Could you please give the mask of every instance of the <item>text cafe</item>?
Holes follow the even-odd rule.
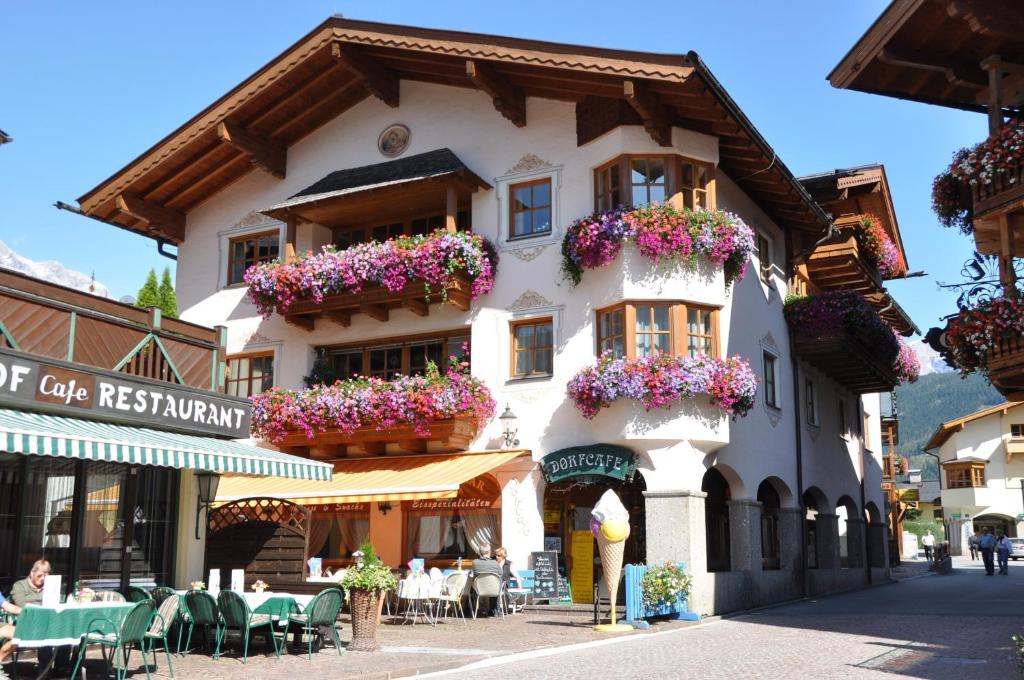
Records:
[[[128,587],[181,586],[202,577],[206,506],[221,475],[239,474],[324,479],[330,476],[330,466],[232,441],[249,435],[250,403],[221,393],[224,370],[223,329],[207,329],[129,306],[3,271],[0,275],[0,590],[8,591],[14,581],[24,578],[35,559],[47,559],[66,593],[76,581],[95,590],[117,590],[126,595]]]

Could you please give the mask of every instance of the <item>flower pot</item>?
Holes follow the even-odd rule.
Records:
[[[349,594],[352,623],[352,640],[348,647],[348,651],[356,651],[371,652],[380,649],[376,638],[378,609],[381,596],[381,592],[358,589],[352,589]]]

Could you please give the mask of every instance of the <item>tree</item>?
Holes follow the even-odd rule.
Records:
[[[161,282],[158,291],[158,305],[161,309],[163,316],[170,318],[177,318],[178,314],[178,305],[176,295],[169,268],[165,268],[163,272]]]
[[[135,305],[140,308],[147,309],[153,307],[160,307],[160,301],[159,288],[156,275],[155,270],[151,269],[143,286],[139,291]]]

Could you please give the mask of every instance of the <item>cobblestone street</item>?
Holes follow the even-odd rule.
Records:
[[[374,654],[344,653],[340,658],[330,647],[308,659],[294,652],[277,661],[258,639],[255,654],[244,667],[232,650],[218,662],[199,652],[175,660],[175,677],[226,680],[294,678],[319,679],[404,677],[419,674],[474,680],[502,676],[516,678],[592,678],[613,673],[618,678],[715,678],[790,679],[797,673],[806,678],[925,678],[931,680],[1016,678],[1010,635],[1024,628],[1019,616],[1024,604],[1024,565],[1011,564],[1009,577],[986,577],[979,563],[957,558],[953,575],[910,575],[902,582],[695,625],[679,622],[661,622],[650,630],[612,638],[593,632],[588,611],[540,609],[510,618],[423,625],[382,624],[379,636],[384,650]],[[102,677],[103,663],[96,657],[88,662],[89,679]],[[133,655],[131,678],[145,677],[137,655]],[[32,664],[22,663],[22,677],[31,677]],[[912,562],[903,574],[924,573]],[[346,619],[342,633],[343,643],[349,639],[350,628]],[[165,659],[160,657],[159,677],[166,677]]]

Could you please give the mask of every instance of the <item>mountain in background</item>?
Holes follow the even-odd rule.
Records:
[[[948,366],[939,354],[921,339],[908,343],[915,353],[920,363],[922,376],[937,373],[948,373],[953,372],[952,368]]]
[[[962,379],[959,374],[948,370],[941,372],[923,373],[917,382],[902,385],[896,389],[897,406],[899,413],[899,436],[898,453],[908,457],[911,467],[923,469],[923,480],[938,479],[938,470],[935,458],[922,453],[922,448],[941,423],[958,418],[978,410],[1003,402],[1004,398],[988,382],[983,375],[974,374]]]
[[[94,294],[100,297],[113,298],[107,287],[93,280],[91,276],[75,270],[69,269],[57,261],[50,261],[38,262],[17,254],[0,240],[0,267],[16,271],[38,279]]]

